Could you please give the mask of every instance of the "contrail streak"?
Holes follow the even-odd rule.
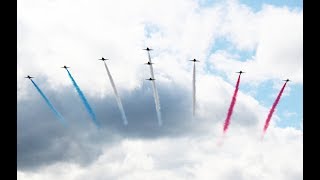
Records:
[[[233,97],[232,96],[232,100],[230,106],[228,110],[227,116],[224,124],[223,131],[225,134],[227,130],[230,123],[231,115],[232,115],[234,106],[236,102],[236,99],[239,87],[240,79],[241,74],[239,74],[239,75],[236,86]]]
[[[114,82],[110,72],[104,60],[104,64],[110,80],[111,84],[113,88],[117,103],[121,113],[123,120],[124,125],[127,125],[128,123],[123,107],[123,105],[122,105],[120,97],[118,93]]]
[[[84,95],[75,81],[67,68],[66,69],[71,80],[79,95],[85,106],[93,121],[97,127],[101,127],[100,126],[97,120],[96,119],[95,113],[94,113],[89,104]]]
[[[193,74],[193,116],[195,116],[196,104],[196,84],[195,86],[196,82],[196,73],[195,75],[196,68],[195,63],[194,61]]]
[[[271,108],[265,123],[263,131],[263,135],[265,134],[267,129],[269,125],[269,123],[274,112],[276,107],[280,100],[282,94],[287,83],[286,81],[279,93]]]
[[[47,104],[50,108],[55,114],[56,116],[60,121],[60,122],[65,123],[65,121],[63,117],[55,108],[49,100],[41,90],[32,79],[30,79],[33,84],[41,95],[46,102]]]
[[[159,127],[160,126],[162,125],[162,121],[160,107],[160,102],[157,89],[155,84],[154,80],[152,82],[153,92],[155,93],[153,93],[155,101],[156,108],[158,120]],[[150,65],[150,70],[152,79],[154,79],[155,79],[154,77],[154,73],[152,64],[150,54],[148,50],[148,56],[150,64],[149,67]]]
[[[156,82],[152,81],[152,85],[153,89],[155,102],[156,106],[158,121],[159,126],[163,125],[162,124],[162,121],[160,107],[159,97],[158,94],[155,83]]]

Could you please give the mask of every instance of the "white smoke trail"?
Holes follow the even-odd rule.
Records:
[[[162,121],[160,107],[160,102],[157,89],[155,83],[155,81],[153,80],[152,83],[152,84],[154,95],[155,102],[157,114],[159,127],[160,126],[162,125]],[[150,64],[149,67],[150,65],[151,78],[154,79],[154,73],[152,64],[150,54],[148,50],[148,56]]]
[[[157,113],[158,121],[159,126],[163,125],[162,124],[162,121],[160,107],[159,97],[158,94],[155,83],[156,82],[152,81],[152,86],[153,88],[155,101]]]
[[[195,75],[196,67],[194,62],[193,73],[193,116],[195,116],[196,106],[196,84],[195,86],[196,82],[196,73]]]
[[[122,116],[124,125],[127,125],[128,123],[123,107],[121,101],[120,97],[118,93],[114,82],[110,72],[104,60],[104,64],[110,80],[111,84],[113,88],[117,103]]]

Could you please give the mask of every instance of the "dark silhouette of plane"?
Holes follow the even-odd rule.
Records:
[[[151,81],[156,80],[152,78],[147,79],[145,80],[150,80]]]
[[[65,68],[66,69],[71,67],[68,67],[64,65],[64,66],[60,68]]]
[[[240,76],[243,72],[244,73],[246,72],[240,71],[235,73],[240,73]]]
[[[286,80],[282,80],[287,82],[291,80],[287,79]]]
[[[30,79],[35,77],[32,77],[28,75],[29,76],[24,77]]]
[[[100,59],[98,60],[105,61],[110,59],[106,59],[103,57]]]
[[[191,60],[188,61],[199,62],[201,61],[198,60],[195,59]]]
[[[103,57],[100,59],[98,60],[106,61],[104,60],[108,60],[110,59],[106,59]]]
[[[152,49],[147,47],[146,49],[142,49],[148,51],[154,50]]]
[[[148,63],[144,63],[147,65],[150,65],[155,63],[146,62]]]

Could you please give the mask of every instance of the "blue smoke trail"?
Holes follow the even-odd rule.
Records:
[[[97,127],[101,127],[100,126],[93,111],[90,106],[84,95],[75,81],[70,73],[68,69],[66,69],[71,80],[79,95],[85,106],[93,121]]]
[[[65,121],[62,115],[57,111],[49,100],[45,95],[36,84],[32,79],[30,79],[33,84],[44,99],[49,107],[50,107],[50,109],[54,112],[56,116],[60,121],[61,122],[64,124],[65,124]]]

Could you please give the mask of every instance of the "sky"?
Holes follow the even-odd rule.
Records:
[[[303,95],[303,7],[302,0],[257,1],[241,0],[178,0],[174,1],[164,0],[111,1],[107,0],[17,0],[17,176],[19,180],[41,180],[128,179],[169,179],[178,180],[182,179],[261,180],[303,179]],[[150,55],[152,60],[162,119],[162,126],[158,125],[157,113],[155,105],[152,82],[144,80],[151,77],[149,67],[143,63],[149,62],[146,47],[152,48]],[[241,70],[246,72],[241,75],[239,90],[228,130],[223,137],[223,126],[233,94],[238,76],[235,72]],[[272,118],[263,140],[261,140],[262,130],[270,109],[287,77],[290,81],[287,85]],[[123,125],[123,117],[103,62],[98,60],[100,57],[108,58],[107,64],[118,92],[129,125]],[[187,61],[195,58],[201,62],[196,62],[196,116],[192,117],[192,74],[193,62]],[[54,107],[63,117],[65,124],[61,122],[50,108],[29,79],[23,78],[28,75],[33,76],[33,80]],[[84,105],[66,70],[60,67],[69,66],[69,70],[88,104]],[[100,125],[98,128],[87,110],[89,105]]]

